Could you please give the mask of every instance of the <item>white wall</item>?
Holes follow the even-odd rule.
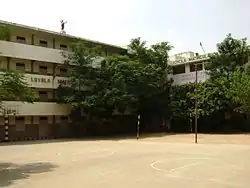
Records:
[[[193,82],[194,84],[195,80],[195,72],[188,72],[190,73],[185,73],[176,75],[172,75],[171,78],[173,78],[174,82],[173,84],[175,85],[179,85],[188,83]],[[198,82],[202,82],[209,78],[209,74],[208,76],[205,71],[198,71]]]

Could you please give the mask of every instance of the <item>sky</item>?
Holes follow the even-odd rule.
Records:
[[[69,0],[7,0],[1,2],[0,20],[8,21],[60,32],[60,20],[66,20],[65,30],[67,34],[75,35],[81,37],[121,46],[126,46],[132,38],[140,37],[150,44],[166,41],[170,43],[175,48],[170,52],[173,54],[188,51],[203,53],[199,45],[201,41],[206,52],[212,52],[216,50],[216,44],[224,39],[227,34],[231,32],[234,37],[241,38],[247,37],[250,39],[250,0]]]

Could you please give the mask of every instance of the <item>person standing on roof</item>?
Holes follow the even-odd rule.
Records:
[[[68,23],[63,20],[61,20],[61,33],[67,33],[64,31],[65,25],[66,23]]]

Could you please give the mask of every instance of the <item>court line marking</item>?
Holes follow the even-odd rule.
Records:
[[[151,168],[153,168],[155,170],[170,174],[178,170],[186,168],[190,166],[195,166],[201,163],[201,161],[187,164],[187,165],[182,166],[175,168],[169,169],[171,170],[167,170],[160,168],[156,167],[156,165],[165,161],[170,161],[185,160],[208,160],[212,158],[176,158],[174,159],[169,159],[159,160],[154,162],[150,164]]]
[[[203,161],[198,162],[190,163],[186,165],[179,167],[168,170],[166,170],[156,167],[156,165],[165,161],[185,160],[209,160],[214,158],[176,158],[174,159],[165,159],[156,161],[150,164],[151,168],[158,171],[165,173],[168,178],[174,178],[190,180],[194,181],[203,182],[204,180],[206,181],[210,181],[210,182],[219,184],[223,185],[234,186],[238,187],[245,188],[245,186],[241,184],[233,182],[226,181],[215,179],[202,179],[202,180],[194,178],[186,177],[173,176],[173,172],[175,172],[181,169],[184,169],[191,166],[195,166],[203,162]]]
[[[195,166],[201,163],[202,162],[194,162],[196,163],[191,163],[183,166],[171,169],[169,172],[171,174],[176,171],[178,171],[182,169],[184,169],[191,166]]]

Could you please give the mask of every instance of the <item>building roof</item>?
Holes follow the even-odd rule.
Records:
[[[13,26],[20,27],[25,29],[29,29],[31,30],[44,32],[55,35],[66,37],[73,39],[81,40],[90,42],[98,44],[112,47],[126,50],[126,48],[124,47],[119,46],[110,44],[104,43],[97,41],[75,36],[67,34],[61,34],[63,33],[48,30],[35,27],[19,24],[17,23],[9,22],[1,20],[0,19],[0,24],[3,24]]]
[[[197,63],[203,61],[205,61],[209,59],[209,54],[205,54],[203,55],[195,56],[191,58],[185,58],[181,60],[171,61],[171,59],[168,63],[169,65],[174,66],[186,64],[193,63]]]

